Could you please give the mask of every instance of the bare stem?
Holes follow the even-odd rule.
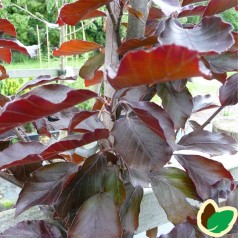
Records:
[[[214,119],[217,115],[225,106],[220,106],[209,118],[205,121],[203,125],[200,125],[202,126],[198,129],[201,130],[199,129],[204,129],[207,125],[211,123],[212,119]]]
[[[17,127],[13,129],[15,130],[14,131],[19,139],[23,142],[27,142],[26,138],[24,138],[22,134],[20,132],[19,128]]]

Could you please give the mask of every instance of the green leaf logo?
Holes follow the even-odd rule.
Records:
[[[236,208],[228,206],[220,208],[217,205],[213,200],[210,199],[205,202],[202,205],[198,213],[197,218],[197,224],[201,231],[210,236],[217,237],[221,237],[228,233],[232,228],[237,219],[237,214],[238,216],[237,210]]]

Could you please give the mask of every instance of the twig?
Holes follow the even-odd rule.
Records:
[[[0,177],[9,182],[17,186],[22,188],[24,183],[18,180],[12,175],[9,174],[2,171],[0,171]]]
[[[203,123],[199,129],[200,131],[200,129],[204,129],[209,123],[210,125],[210,123],[216,116],[225,106],[220,106],[207,120]]]
[[[110,3],[109,2],[106,6],[107,9],[112,22],[113,26],[116,36],[117,44],[118,48],[119,48],[121,44],[120,31],[119,32],[121,19],[123,13],[123,9],[121,6],[120,13],[120,14],[118,18],[118,22],[116,19],[111,7]]]
[[[20,132],[18,127],[14,128],[14,131],[19,139],[23,142],[27,142],[27,141],[22,135]]]

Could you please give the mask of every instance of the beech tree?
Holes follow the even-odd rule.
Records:
[[[219,198],[224,198],[227,205],[237,206],[237,184],[231,174],[221,163],[210,158],[216,155],[237,153],[237,145],[234,139],[224,134],[205,130],[206,125],[226,106],[238,104],[237,42],[238,36],[229,23],[223,21],[217,14],[238,5],[236,0],[224,1],[172,0],[168,1],[162,0],[147,1],[143,0],[80,0],[66,4],[60,10],[57,22],[60,26],[65,24],[76,25],[82,20],[98,17],[106,17],[106,45],[79,40],[65,42],[53,52],[53,56],[67,56],[96,51],[94,55],[80,68],[79,75],[85,82],[86,86],[100,84],[98,92],[85,89],[74,89],[60,83],[64,80],[70,80],[74,78],[41,76],[25,84],[14,97],[9,98],[1,95],[0,134],[12,131],[22,140],[12,145],[7,137],[1,141],[0,164],[0,176],[22,188],[16,204],[16,216],[36,205],[42,206],[61,226],[54,226],[44,221],[24,221],[5,231],[1,235],[12,236],[17,234],[34,237],[78,237],[83,238],[100,237],[107,238],[132,237],[139,226],[139,216],[144,187],[151,187],[168,218],[176,227],[170,233],[160,237],[206,237],[198,228],[196,220],[198,208],[187,198],[202,202],[210,198],[219,203]],[[11,59],[11,51],[16,50],[29,55],[33,55],[37,47],[26,47],[16,40],[15,28],[8,20],[0,19],[0,59],[9,63]],[[215,103],[210,95],[198,95],[193,97],[186,86],[189,79],[197,76],[207,80],[216,79],[222,83],[219,93],[219,104]],[[39,135],[51,136],[50,129],[58,129],[68,131],[68,136],[46,145],[38,141],[32,141],[21,131],[21,126],[29,122],[33,123]],[[192,114],[210,108],[217,108],[216,112],[204,123],[189,120]],[[78,109],[77,105],[89,99],[95,99],[95,104],[91,111]],[[92,143],[97,144],[86,155],[78,152],[79,148]],[[178,139],[178,132],[184,129],[190,123],[193,130]],[[186,23],[183,18],[197,16],[201,20],[197,23]],[[161,100],[160,105],[150,101],[157,94]],[[7,78],[6,70],[1,66],[1,79]],[[127,27],[127,35],[123,38],[121,34],[121,27]],[[172,157],[179,162],[180,168],[170,163]],[[130,14],[127,22],[122,22],[122,16],[126,13]],[[237,233],[237,225],[231,232]],[[106,12],[99,10],[103,6]],[[6,38],[7,34],[14,38]]]

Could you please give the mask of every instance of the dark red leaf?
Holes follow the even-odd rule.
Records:
[[[187,83],[187,79],[183,79],[181,80],[177,80],[172,82],[172,85],[174,89],[178,92],[180,92],[184,90]]]
[[[114,199],[117,204],[123,201],[118,200],[118,198],[121,199],[121,196],[125,196],[125,192],[122,188],[122,183],[117,176],[117,174],[115,171],[109,170],[108,163],[112,158],[117,159],[115,156],[107,152],[103,153],[95,154],[86,159],[82,167],[73,179],[64,190],[57,203],[55,207],[57,212],[62,219],[66,218],[67,225],[70,224],[78,209],[86,200],[98,193],[106,190],[109,193],[113,193]],[[116,188],[119,192],[114,192]]]
[[[163,139],[167,141],[168,143],[171,141],[175,142],[175,136],[174,127],[173,123],[167,113],[161,107],[156,104],[152,102],[129,102],[125,103],[128,104],[139,118],[145,123],[148,128],[149,128]]]
[[[238,5],[238,4],[237,0],[222,1],[216,0],[210,0],[208,3],[207,7],[203,15],[203,17],[212,16],[216,14],[218,14],[227,10]]]
[[[140,50],[135,52],[128,52],[122,60],[118,70],[117,74],[109,67],[108,74],[108,80],[115,89],[119,89],[129,87],[146,84],[158,83],[177,80],[189,77],[200,76],[209,76],[210,74],[209,70],[205,68],[205,66],[201,64],[200,58],[197,52],[186,48],[181,46],[173,45],[167,45],[155,48],[149,51]]]
[[[209,94],[205,95],[198,95],[193,98],[193,113],[208,109],[215,108],[219,106],[220,106],[218,102]]]
[[[51,158],[53,156],[62,152],[74,149],[99,140],[103,139],[107,139],[109,136],[109,131],[106,129],[96,129],[95,131],[86,133],[84,134],[70,135],[67,137],[63,138],[63,139],[52,144],[41,153],[40,156],[45,159]]]
[[[93,79],[94,77],[95,71],[97,71],[104,63],[105,58],[105,54],[99,53],[86,61],[85,63],[81,68],[79,72],[79,76],[84,79]]]
[[[103,100],[101,100],[98,98],[97,98],[94,104],[92,109],[93,111],[97,110],[101,110],[104,104],[102,101]]]
[[[157,43],[158,43],[158,41],[157,36],[151,36],[144,39],[130,39],[122,43],[118,50],[118,52],[121,56],[122,55],[128,52],[128,51],[136,49],[142,47],[146,47],[151,46]]]
[[[41,118],[39,119],[34,121],[33,124],[34,125],[36,129],[38,134],[41,135],[45,135],[49,137],[50,138],[51,138],[51,134],[48,129],[47,127],[47,123],[45,118]]]
[[[27,55],[32,56],[30,57],[35,57],[37,55],[38,45],[28,46],[23,45],[21,42],[15,39],[0,39],[0,47],[1,47],[13,50],[18,51]]]
[[[232,28],[230,24],[223,22],[221,18],[217,16],[207,17],[203,19],[198,25],[191,29],[184,28],[178,20],[174,19],[168,19],[164,22],[165,26],[163,31],[159,36],[159,41],[163,44],[174,44],[183,46],[193,50],[196,50],[203,53],[208,52],[216,52],[220,53],[225,51],[234,44],[234,40],[232,34],[231,35]]]
[[[20,142],[10,146],[6,149],[0,153],[1,160],[0,161],[0,169],[17,166],[20,165],[34,163],[41,161],[42,161],[42,156],[41,158],[40,153],[47,147],[42,144],[38,142]]]
[[[5,67],[1,65],[0,66],[0,80],[2,80],[8,78],[9,76],[6,71]]]
[[[170,16],[171,14],[175,12],[179,12],[181,7],[180,6],[179,1],[177,0],[152,0],[157,4],[158,4],[161,9],[166,16]]]
[[[219,54],[207,56],[205,58],[208,62],[210,64],[210,68],[212,72],[220,74],[222,73],[229,72],[233,71],[238,70],[238,63],[237,65],[238,57],[238,52],[232,52],[228,51],[221,54]]]
[[[36,120],[40,118],[44,117],[73,106],[89,99],[97,96],[97,94],[91,91],[87,90],[75,90],[63,85],[52,84],[39,87],[35,89],[30,92],[23,95],[6,104],[2,110],[0,116],[0,133],[3,133],[15,127],[28,122]]]
[[[120,208],[120,216],[122,224],[123,230],[123,234],[124,236],[128,235],[132,235],[137,229],[139,225],[139,219],[140,207],[143,196],[143,188],[138,186],[139,187],[133,187],[130,183],[126,183],[125,185],[126,193],[126,198],[124,202]]]
[[[61,193],[65,182],[72,174],[77,172],[78,168],[77,166],[71,163],[60,162],[58,163],[50,164],[43,167],[33,173],[29,179],[25,182],[23,187],[19,195],[16,205],[16,209],[15,216],[19,215],[26,210],[36,205],[54,205]]]
[[[25,238],[29,237],[40,238],[63,238],[63,237],[59,229],[55,226],[53,226],[49,224],[42,220],[38,220],[40,221],[22,221],[18,223],[18,224],[14,226],[9,228],[2,233],[0,234],[0,238],[13,237],[20,237]]]
[[[53,56],[68,56],[80,54],[86,53],[97,49],[103,48],[104,47],[98,44],[97,43],[80,40],[71,40],[66,42],[65,42],[61,45],[59,49],[55,49],[53,52]]]
[[[219,202],[219,198],[227,199],[233,191],[234,187],[235,187],[234,182],[226,178],[223,178],[211,186],[211,198],[217,202],[217,203]]]
[[[0,139],[0,151],[2,151],[9,147],[9,146],[11,142],[12,141],[1,141]]]
[[[166,84],[159,84],[158,87],[158,95],[161,97],[164,110],[168,113],[174,124],[175,128],[184,128],[187,120],[190,116],[192,112],[193,105],[192,100],[192,96],[191,94],[186,87],[181,92],[177,92],[173,87],[172,85]]]
[[[180,224],[179,224],[174,227],[168,234],[159,236],[158,238],[194,238],[196,237],[196,233],[194,228],[189,222],[185,222]]]
[[[148,20],[146,23],[145,33],[145,37],[147,37],[154,36],[158,27],[158,20]]]
[[[77,12],[74,17],[71,17],[68,12],[67,14],[66,12],[65,13],[66,14],[63,18],[63,20],[61,18],[62,14],[65,14],[63,13],[59,15],[59,16],[56,23],[60,24],[59,25],[59,26],[63,26],[65,23],[64,21],[66,21],[67,25],[68,24],[71,25],[75,25],[77,24],[76,20],[77,21],[85,20],[98,17],[106,17],[106,14],[103,12],[99,10],[95,10],[91,12],[90,12],[82,17],[82,18],[79,19],[77,15]],[[61,11],[65,11],[66,10],[63,10]],[[67,23],[67,22],[69,22],[71,23]]]
[[[80,111],[80,112],[74,115],[70,121],[68,130],[70,134],[76,126],[83,121],[89,117],[90,117],[97,114],[99,113],[96,111]]]
[[[119,215],[118,208],[115,204],[111,195],[107,193],[103,192],[104,193],[99,193],[90,198],[82,205],[78,211],[73,223],[69,231],[68,236],[70,238],[78,237],[83,238],[99,237],[108,238],[121,238],[122,232],[122,228]]]
[[[151,7],[149,10],[148,20],[151,20],[160,19],[164,17],[164,15],[161,9],[156,7]]]
[[[125,8],[129,13],[129,14],[134,16],[136,18],[140,20],[144,20],[141,18],[144,16],[143,12],[140,11],[134,8],[132,8],[132,6],[128,4],[124,6],[126,7]]]
[[[184,17],[195,16],[199,16],[203,15],[204,11],[206,10],[206,6],[199,6],[192,4],[190,5],[185,6],[180,10],[180,14],[179,12],[178,17]]]
[[[70,162],[74,163],[78,165],[82,165],[85,161],[85,158],[75,153],[65,152],[63,153],[61,153],[60,156],[61,156],[69,162]]]
[[[238,102],[238,73],[235,74],[228,78],[224,85],[223,85],[220,87],[219,96],[220,101],[222,106],[233,105],[237,104]]]
[[[183,6],[194,3],[201,2],[204,0],[183,0],[182,2],[182,6]]]
[[[176,158],[179,162],[186,170],[188,172],[189,176],[193,181],[196,187],[196,189],[198,193],[203,200],[205,200],[211,197],[211,186],[223,178],[226,178],[232,181],[233,181],[233,178],[230,172],[224,168],[224,166],[219,162],[205,158],[205,157],[197,155],[180,155],[182,154],[174,156],[176,157]]]
[[[0,48],[0,60],[5,62],[10,63],[12,59],[12,57],[11,50],[9,49],[4,48]]]
[[[98,70],[94,73],[94,77],[91,79],[84,79],[84,83],[85,87],[87,87],[95,85],[101,83],[103,81],[104,73],[103,71],[99,70]]]
[[[1,94],[0,95],[0,107],[3,107],[6,103],[10,101],[10,99],[8,97]],[[1,64],[0,67],[1,69]]]
[[[57,119],[57,120],[48,123],[56,130],[68,130],[69,124],[74,115],[80,112],[81,110],[77,108],[73,107],[62,111],[58,113],[52,115],[53,117]],[[102,129],[106,128],[104,126],[98,117],[98,116],[95,115],[88,118],[83,121],[78,125],[74,129],[75,132],[84,133],[88,132],[92,132],[96,129]]]
[[[123,159],[126,163],[128,167],[143,171],[149,171],[152,169],[160,169],[170,160],[171,156],[171,149],[166,142],[162,139],[156,134],[144,125],[140,120],[135,117],[129,117],[127,118],[119,119],[115,123],[111,133],[114,138],[114,145],[113,147],[116,152],[121,155]]]
[[[31,173],[32,173],[42,167],[42,162],[36,162],[32,161],[33,163],[22,165],[20,165],[8,168],[8,169],[15,178],[24,183],[26,182],[26,180],[30,178]]]
[[[196,217],[197,212],[195,208],[185,199],[189,198],[196,199],[200,200],[199,196],[197,195],[195,187],[192,181],[185,172],[177,168],[164,168],[159,171],[151,173],[151,182],[152,188],[160,204],[165,211],[169,220],[174,224],[178,224],[186,220],[187,216]]]
[[[238,32],[232,32],[233,37],[234,37],[235,42],[234,45],[229,49],[232,51],[237,51],[238,49]]]
[[[32,80],[25,83],[18,91],[18,93],[26,89],[27,89],[41,85],[47,83],[55,81],[68,80],[76,80],[77,77],[63,77],[59,76],[55,77],[51,77],[50,75],[42,75]]]
[[[86,2],[81,0],[79,0],[73,3],[65,4],[61,9],[59,14],[59,18],[65,23],[71,25],[75,25],[80,21],[84,19],[85,19],[98,16],[98,14],[95,15],[95,11],[97,9],[106,4],[110,2],[112,0],[91,0]],[[94,13],[94,15],[93,15],[89,17],[86,15]]]
[[[16,31],[14,26],[11,22],[6,19],[0,19],[0,34],[2,33],[10,35],[14,37],[16,37]]]
[[[179,142],[177,143],[181,146],[180,150],[192,150],[213,155],[231,154],[235,154],[237,152],[237,148],[236,141],[231,137],[224,134],[220,133],[211,132],[203,130],[198,130],[200,131],[195,131],[190,133],[187,135],[183,136]]]

